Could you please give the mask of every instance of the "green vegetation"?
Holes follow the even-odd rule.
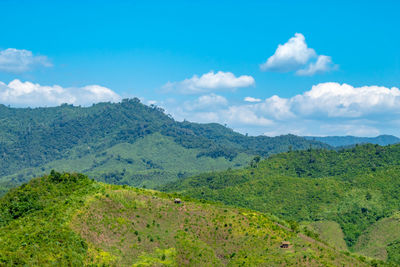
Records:
[[[48,172],[53,169],[64,171],[82,172],[93,177],[98,177],[98,180],[113,184],[123,184],[151,188],[164,183],[192,175],[198,174],[202,171],[213,171],[239,167],[251,160],[251,156],[244,153],[239,153],[233,160],[228,160],[223,157],[214,158],[208,157],[197,157],[201,150],[197,149],[188,149],[181,146],[174,142],[172,137],[163,136],[159,133],[154,133],[141,138],[132,144],[128,143],[120,143],[97,153],[91,153],[83,157],[74,156],[49,162],[38,168],[29,168],[12,175],[6,176],[3,179],[14,181],[18,180],[18,177],[24,177],[30,174]]]
[[[231,205],[249,208],[263,212],[269,212],[282,218],[299,222],[306,221],[332,221],[338,223],[342,229],[347,246],[354,251],[358,250],[370,256],[375,256],[355,245],[363,234],[376,222],[389,217],[399,210],[400,202],[400,145],[393,145],[384,147],[368,144],[341,151],[316,150],[296,151],[274,155],[263,161],[258,162],[252,161],[249,167],[243,169],[203,174],[163,187],[164,191],[175,191],[197,198],[218,201]],[[398,247],[393,244],[393,252]]]
[[[184,198],[180,205],[173,202],[175,196],[160,192],[115,185],[108,185],[92,181],[84,175],[52,172],[50,175],[34,179],[28,183],[9,191],[0,201],[0,265],[57,266],[71,265],[76,266],[88,265],[101,266],[179,266],[185,265],[196,266],[289,266],[296,265],[319,266],[365,266],[375,263],[364,258],[342,252],[304,235],[303,233],[289,230],[285,223],[270,216],[242,209],[231,208],[220,205]],[[289,241],[291,246],[287,249],[279,248],[282,241]]]
[[[120,104],[100,103],[87,108],[64,104],[58,107],[48,108],[10,108],[0,104],[0,195],[9,188],[27,181],[48,172],[54,168],[67,171],[75,171],[93,175],[96,179],[110,183],[152,187],[206,171],[220,170],[244,166],[256,155],[266,156],[291,149],[306,149],[311,145],[315,147],[329,147],[328,145],[315,141],[308,141],[303,138],[291,135],[270,138],[265,136],[250,137],[237,133],[230,129],[218,124],[202,124],[175,121],[160,108],[141,104],[138,98],[123,100]]]
[[[384,218],[376,222],[363,233],[358,240],[355,246],[355,250],[361,253],[366,255],[370,255],[376,258],[383,260],[387,260],[394,263],[400,264],[399,258],[400,256],[399,244],[400,242],[400,214],[397,213],[392,216],[388,218]]]
[[[337,222],[331,221],[316,221],[314,222],[303,222],[303,226],[305,231],[310,231],[317,234],[317,238],[318,238],[337,248],[341,250],[348,250],[347,246],[344,240],[344,235],[342,230]]]

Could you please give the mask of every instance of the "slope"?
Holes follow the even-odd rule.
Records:
[[[329,147],[328,145],[315,141],[308,141],[303,138],[291,135],[276,137],[250,137],[237,133],[230,129],[218,124],[202,124],[175,121],[171,116],[165,114],[161,108],[143,105],[138,98],[124,100],[120,103],[101,103],[88,107],[78,107],[65,104],[58,107],[46,108],[11,108],[0,104],[0,189],[24,182],[49,170],[49,166],[61,167],[67,170],[75,170],[96,175],[100,179],[135,185],[141,185],[144,180],[154,180],[146,184],[152,186],[185,176],[185,173],[192,174],[208,170],[218,170],[247,164],[250,156],[259,155],[263,156],[292,149],[305,149],[311,145],[315,147]],[[185,151],[182,153],[158,153],[153,147],[157,147],[157,142],[164,142],[166,148],[162,151]],[[145,142],[152,155],[140,155],[139,147]],[[109,153],[116,158],[124,159],[116,164],[118,168],[110,167],[113,160],[103,153]],[[158,161],[160,157],[168,158],[171,164],[151,164]],[[124,173],[122,169],[141,170],[140,177],[133,176],[132,171]],[[130,161],[138,155],[142,159]],[[197,164],[204,159],[207,164]],[[186,154],[195,155],[185,158]],[[129,151],[123,147],[130,147]]]
[[[383,218],[372,225],[361,235],[357,242],[355,246],[355,250],[365,255],[370,255],[376,258],[383,260],[388,260],[393,263],[400,264],[399,258],[400,252],[398,246],[400,242],[400,214],[398,212],[392,216],[387,218]],[[397,247],[395,250],[394,247],[397,243]]]
[[[291,231],[279,224],[273,217],[250,211],[226,207],[219,205],[186,199],[180,204],[174,204],[172,195],[154,191],[99,183],[93,181],[82,175],[54,172],[39,179],[34,179],[27,184],[12,190],[0,200],[0,265],[74,265],[149,266],[223,266],[227,265],[236,266],[280,266],[284,265],[331,266],[365,266],[379,262],[368,262],[365,258],[343,253],[302,234]],[[290,241],[291,245],[288,249],[280,248],[281,241]]]
[[[399,209],[400,203],[399,195],[400,191],[400,145],[396,145],[384,147],[368,144],[341,151],[314,150],[291,152],[274,155],[267,159],[258,163],[254,160],[250,166],[244,169],[221,172],[208,173],[185,179],[182,181],[165,186],[162,190],[167,191],[176,191],[189,196],[222,202],[231,205],[249,208],[264,212],[269,212],[287,220],[304,221],[318,221],[325,220],[338,222],[343,231],[347,245],[353,249],[359,237],[366,229],[379,220],[390,216]]]

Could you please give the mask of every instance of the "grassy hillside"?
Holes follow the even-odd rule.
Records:
[[[11,186],[25,182],[54,168],[65,170],[74,170],[93,175],[99,179],[110,183],[153,186],[205,171],[226,169],[246,165],[251,157],[257,155],[266,156],[291,149],[306,149],[311,145],[315,147],[330,147],[325,144],[290,135],[271,138],[266,136],[250,137],[237,133],[230,129],[218,124],[201,124],[186,122],[177,122],[160,108],[141,104],[139,99],[124,99],[121,103],[102,103],[87,107],[78,107],[64,104],[58,107],[46,108],[11,108],[0,104],[0,193]]]
[[[370,255],[376,258],[383,260],[388,260],[395,263],[400,264],[399,255],[400,257],[400,250],[398,245],[400,242],[400,214],[397,213],[392,216],[387,218],[384,218],[376,222],[363,233],[358,240],[355,246],[355,250],[366,255]]]
[[[166,191],[177,191],[183,194],[198,198],[218,201],[231,205],[249,208],[264,212],[269,212],[287,220],[304,221],[333,221],[338,223],[343,231],[345,240],[350,249],[356,249],[355,245],[360,236],[373,224],[383,218],[389,217],[399,210],[400,202],[400,145],[383,147],[376,145],[364,145],[337,152],[324,150],[295,151],[272,156],[264,161],[253,160],[250,167],[244,169],[210,173],[185,179],[179,183],[170,184],[162,189]]]
[[[174,196],[159,192],[122,186],[110,185],[95,182],[82,175],[52,172],[50,175],[35,179],[26,184],[7,193],[0,201],[0,265],[71,265],[152,266],[180,266],[184,265],[197,266],[291,266],[296,265],[319,266],[367,266],[371,264],[377,266],[379,262],[340,252],[303,234],[288,229],[272,217],[243,209],[237,209],[183,198],[183,203],[177,204],[173,203]],[[279,248],[282,241],[289,241],[292,245],[287,249]]]
[[[317,221],[313,222],[303,222],[302,226],[306,229],[318,234],[318,237],[322,240],[323,240],[329,244],[341,250],[348,250],[347,246],[344,240],[344,235],[342,230],[340,226],[337,222],[331,221]]]

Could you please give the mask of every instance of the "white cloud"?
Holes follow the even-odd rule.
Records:
[[[399,118],[400,112],[400,89],[395,87],[371,86],[356,87],[346,84],[330,82],[318,84],[301,94],[286,98],[275,95],[260,102],[250,102],[243,104],[230,105],[225,101],[220,105],[212,105],[202,109],[190,108],[198,103],[199,99],[177,108],[171,106],[169,112],[179,119],[183,118],[199,122],[217,122],[225,124],[244,133],[274,135],[290,133],[300,135],[348,135],[375,136],[379,134],[391,134],[400,135],[400,122]]]
[[[184,80],[179,82],[169,82],[165,85],[163,87],[168,90],[175,90],[181,93],[188,94],[195,94],[204,93],[221,90],[233,90],[237,88],[253,86],[255,84],[255,80],[252,76],[244,75],[237,77],[231,72],[225,72],[219,71],[215,73],[211,71],[207,73],[200,76],[195,75],[189,79]]]
[[[17,73],[27,71],[31,69],[36,66],[52,67],[52,65],[46,56],[35,56],[31,51],[25,50],[20,50],[13,48],[9,48],[4,50],[0,50],[0,71],[9,72],[13,72]]]
[[[0,81],[0,103],[5,104],[9,104],[15,106],[28,106],[32,107],[45,106],[56,106],[65,103],[80,105],[84,105],[84,106],[99,102],[117,102],[121,100],[120,96],[108,88],[97,85],[91,85],[80,87],[64,88],[58,85],[48,86],[43,86],[39,84],[35,84],[30,82],[22,82],[17,79],[9,83],[8,85]]]
[[[261,102],[262,100],[258,98],[250,97],[245,97],[244,100],[246,102],[251,102],[252,103],[257,102]]]
[[[201,96],[194,101],[186,101],[184,105],[185,105],[186,110],[199,110],[213,108],[217,108],[222,106],[226,106],[228,103],[227,99],[225,97],[218,95],[211,93],[213,94],[205,95]]]
[[[266,71],[286,72],[295,71],[297,75],[311,76],[317,73],[323,73],[335,69],[337,66],[333,64],[331,57],[323,55],[317,55],[314,49],[308,47],[307,43],[305,41],[305,37],[300,33],[296,33],[294,37],[290,38],[286,43],[282,45],[280,44],[273,55],[268,58],[266,62],[260,65],[261,70]]]
[[[156,105],[157,103],[157,101],[155,100],[148,100],[147,103],[147,105]]]
[[[267,118],[262,115],[257,114],[256,110],[250,105],[248,106],[245,105],[241,106],[233,106],[229,107],[229,109],[223,112],[221,112],[230,124],[237,123],[239,123],[243,125],[260,126],[269,126],[273,124],[273,121]]]
[[[354,87],[350,85],[330,82],[328,83],[323,83],[313,86],[311,90],[301,95],[297,95],[289,100],[290,109],[294,112],[303,116],[320,116],[350,118],[355,118],[371,114],[379,114],[384,115],[385,113],[396,114],[400,114],[400,91],[397,87],[388,88],[381,86],[372,86]]]
[[[306,76],[311,76],[317,73],[321,73],[326,72],[332,70],[336,68],[336,65],[334,65],[331,59],[331,57],[322,55],[318,56],[318,57],[316,62],[313,62],[309,63],[309,65],[304,68],[297,71],[296,72],[297,75]]]
[[[305,41],[305,37],[300,33],[296,33],[294,37],[290,38],[288,42],[282,45],[280,44],[273,55],[263,64],[260,66],[262,70],[275,71],[286,72],[295,70],[299,67],[306,64],[309,60],[311,58],[316,56],[314,49],[308,47]]]

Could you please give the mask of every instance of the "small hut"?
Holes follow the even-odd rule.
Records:
[[[290,247],[291,243],[290,245],[290,242],[286,241],[283,241],[280,246],[280,248],[286,249]]]
[[[181,204],[182,202],[180,198],[175,198],[174,201],[175,204]]]

